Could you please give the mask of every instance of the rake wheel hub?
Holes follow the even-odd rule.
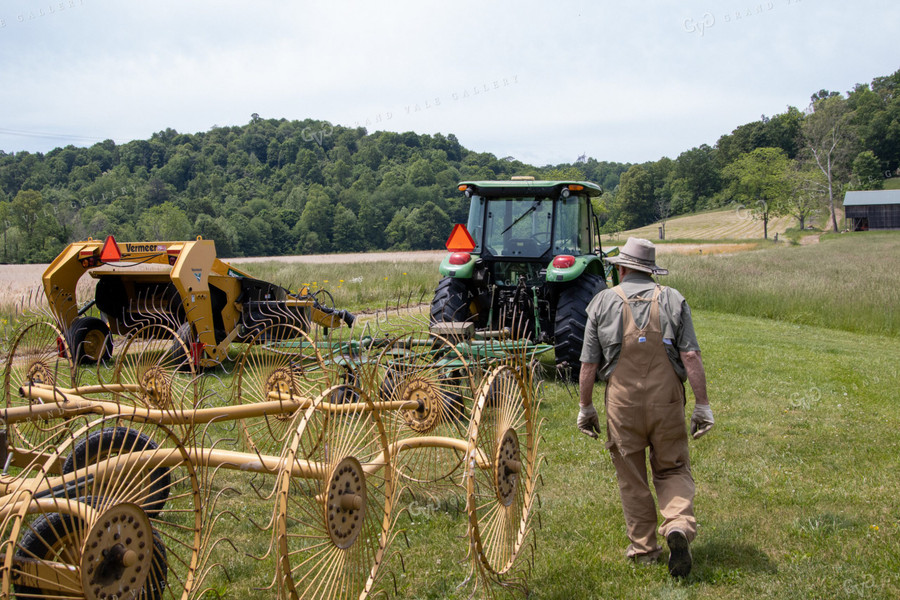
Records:
[[[42,361],[38,360],[28,366],[25,377],[25,381],[32,384],[53,384],[53,371]]]
[[[419,433],[425,433],[431,430],[436,424],[440,415],[439,396],[436,389],[430,382],[420,379],[412,379],[405,384],[401,395],[402,401],[419,402],[419,407],[415,409],[403,410],[402,415],[407,425],[413,430]]]
[[[499,441],[494,459],[494,471],[497,496],[500,503],[507,507],[512,504],[516,496],[518,480],[522,469],[518,436],[515,430],[510,428],[503,435]]]
[[[279,393],[284,395],[288,395],[295,392],[295,380],[293,372],[290,368],[281,366],[275,369],[267,378],[265,384],[265,390],[266,394],[273,392]]]
[[[110,600],[140,596],[151,570],[154,551],[154,538],[151,523],[145,512],[138,505],[131,503],[122,503],[106,509],[85,538],[81,561],[81,575],[83,590],[86,600]]]
[[[290,367],[281,366],[275,369],[266,379],[264,386],[264,391],[267,398],[269,393],[277,393],[283,396],[293,396],[298,395],[297,384],[294,372]],[[275,419],[281,421],[290,421],[295,416],[291,413],[282,413],[274,416]]]
[[[157,366],[152,366],[145,371],[141,377],[140,384],[142,392],[142,400],[153,406],[160,408],[168,408],[171,404],[171,380],[164,368]]]
[[[366,483],[364,471],[359,461],[353,457],[347,457],[335,466],[326,488],[325,512],[326,526],[333,543],[340,549],[347,549],[353,545],[363,528],[366,512]]]

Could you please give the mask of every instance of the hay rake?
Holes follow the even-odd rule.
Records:
[[[530,364],[540,349],[496,336],[477,339],[468,331],[415,329],[376,317],[356,327],[323,335],[273,320],[256,322],[252,339],[235,359],[230,398],[211,392],[191,355],[189,343],[176,329],[153,319],[135,329],[112,351],[112,366],[76,367],[58,327],[45,318],[25,326],[15,337],[5,365],[4,383],[13,483],[0,489],[5,543],[2,597],[197,598],[213,562],[209,548],[223,541],[211,530],[222,515],[211,513],[212,475],[233,472],[265,477],[261,497],[272,509],[268,530],[273,591],[283,598],[363,598],[379,590],[397,524],[402,490],[459,489],[465,495],[471,571],[479,584],[513,579],[530,530],[539,465],[538,387]],[[136,559],[129,545],[105,536],[113,519],[125,520],[153,544]],[[213,430],[230,422],[240,434],[239,448],[226,451]],[[85,574],[92,567],[103,571],[103,585],[90,586]],[[172,553],[166,541],[166,527],[179,532]],[[102,559],[90,553],[93,536],[106,551]],[[160,497],[162,489],[177,488],[176,503]],[[159,483],[167,470],[176,474],[177,484]]]

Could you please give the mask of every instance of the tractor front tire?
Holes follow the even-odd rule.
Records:
[[[608,286],[600,275],[585,274],[559,293],[555,322],[555,345],[556,363],[558,370],[572,381],[578,381],[580,369],[580,359],[587,320],[586,308],[595,295]]]
[[[430,310],[430,319],[432,323],[447,322],[456,322],[467,321],[473,316],[470,307],[472,297],[464,280],[457,279],[450,277],[444,277],[440,281],[435,291]]]
[[[74,320],[68,332],[69,346],[74,354],[74,361],[76,365],[83,364],[94,364],[107,361],[112,355],[113,346],[109,326],[99,318],[93,317],[81,317]]]

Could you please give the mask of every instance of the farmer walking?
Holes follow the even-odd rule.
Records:
[[[714,420],[707,396],[705,373],[688,304],[677,290],[657,284],[650,275],[665,275],[669,272],[656,265],[654,244],[646,240],[630,237],[618,255],[606,260],[617,267],[621,284],[596,295],[587,307],[587,323],[581,357],[579,431],[595,439],[601,431],[599,418],[592,401],[592,389],[597,376],[606,382],[605,399],[608,449],[616,472],[629,543],[625,556],[640,564],[658,563],[662,550],[657,541],[657,531],[666,541],[669,549],[668,570],[673,577],[687,577],[693,562],[689,546],[696,533],[693,503],[695,489],[690,467],[686,426],[684,380],[689,381],[696,400],[690,427],[694,440],[711,430]],[[655,503],[648,483],[645,452],[647,448],[662,521],[659,527]]]

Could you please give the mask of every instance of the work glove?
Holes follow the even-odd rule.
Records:
[[[601,432],[599,418],[594,405],[588,406],[581,406],[577,419],[577,427],[582,433],[592,438],[597,439],[599,433]]]
[[[714,424],[713,414],[711,408],[708,404],[696,404],[691,419],[691,433],[694,440],[698,439],[710,431]]]

